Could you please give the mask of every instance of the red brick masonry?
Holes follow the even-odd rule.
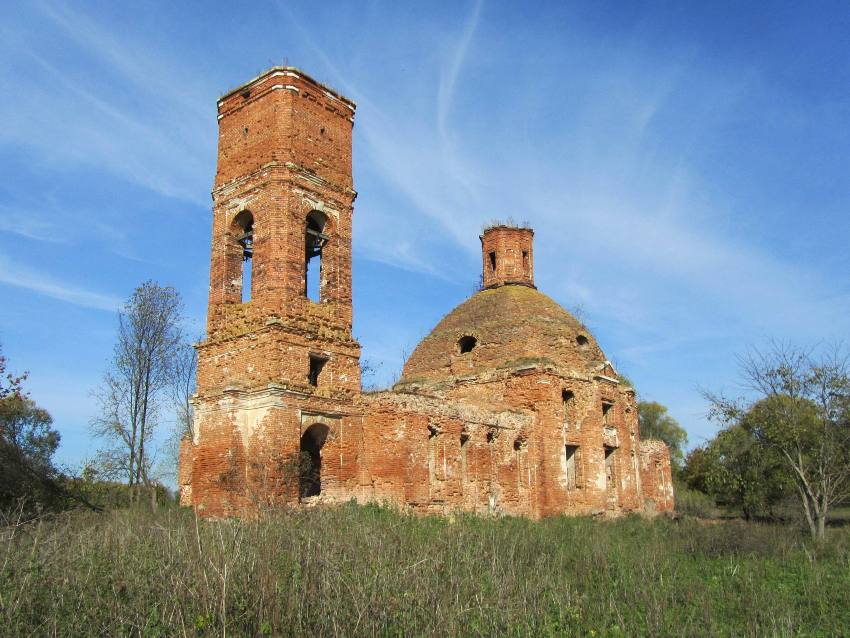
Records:
[[[246,515],[261,507],[302,502],[380,501],[424,512],[477,511],[540,517],[562,513],[614,515],[631,511],[655,513],[674,508],[669,452],[663,442],[640,440],[634,391],[621,380],[586,327],[534,286],[532,230],[499,224],[482,233],[483,289],[447,315],[416,348],[392,392],[363,393],[360,381],[360,348],[352,334],[352,146],[354,103],[293,67],[275,67],[219,99],[219,156],[213,196],[213,218],[207,339],[198,345],[195,436],[181,445],[179,478],[181,502],[208,516]],[[318,299],[308,299],[307,277],[319,277]],[[242,290],[243,268],[251,268],[251,292]],[[318,273],[306,267],[309,257],[322,264]]]

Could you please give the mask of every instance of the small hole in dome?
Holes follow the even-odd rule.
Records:
[[[589,343],[589,342],[588,338],[584,335],[578,335],[576,338],[576,342],[578,346],[582,348],[586,347]]]
[[[459,339],[458,343],[459,349],[460,354],[468,353],[474,349],[477,344],[477,339],[472,336],[464,336]]]

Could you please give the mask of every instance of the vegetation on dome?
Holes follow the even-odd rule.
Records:
[[[524,229],[531,230],[531,226],[529,220],[524,220],[520,222],[516,222],[512,217],[509,217],[504,221],[495,218],[485,223],[482,227],[482,233],[495,228],[505,228]]]

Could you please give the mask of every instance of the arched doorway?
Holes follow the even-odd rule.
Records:
[[[300,441],[300,497],[304,498],[319,495],[321,491],[321,449],[325,443],[329,432],[329,427],[319,422],[310,426],[302,435]]]

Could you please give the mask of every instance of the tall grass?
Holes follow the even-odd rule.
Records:
[[[579,518],[554,518],[537,523],[521,519],[460,516],[453,519],[410,517],[382,507],[347,505],[342,507],[271,513],[257,521],[197,521],[190,511],[127,509],[102,513],[73,512],[31,524],[4,528],[0,540],[0,634],[7,636],[493,636],[765,636],[837,636],[850,632],[850,539],[846,530],[833,530],[829,545],[814,552],[795,528],[735,522],[709,523],[631,518],[608,522]]]

